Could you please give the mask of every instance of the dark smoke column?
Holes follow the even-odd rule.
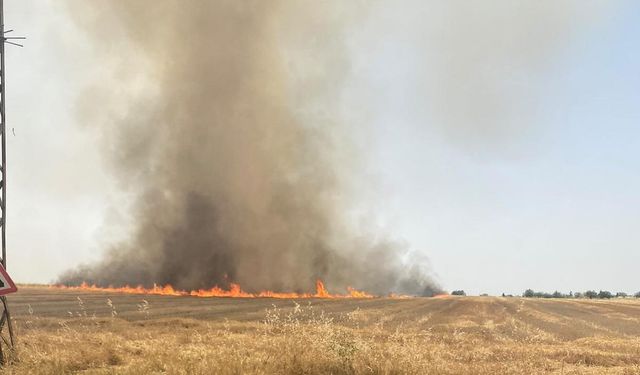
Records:
[[[326,104],[326,98],[337,94],[348,67],[341,40],[342,25],[348,22],[352,11],[329,4],[307,4],[315,9],[271,1],[209,1],[144,0],[132,2],[77,2],[70,11],[91,36],[115,72],[113,78],[98,77],[81,99],[81,122],[95,125],[105,136],[103,148],[119,184],[135,199],[131,209],[136,224],[129,239],[110,248],[101,262],[72,270],[61,276],[61,283],[74,284],[86,281],[103,285],[171,284],[180,289],[208,288],[214,285],[226,286],[229,281],[240,283],[246,291],[270,290],[311,291],[317,278],[325,280],[330,288],[339,289],[350,286],[378,293],[431,293],[435,288],[416,264],[408,271],[400,259],[407,250],[361,233],[352,233],[344,216],[348,178],[355,167],[350,162],[349,129]],[[105,38],[104,24],[114,24],[121,39]]]

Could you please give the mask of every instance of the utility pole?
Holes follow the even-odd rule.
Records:
[[[6,141],[7,129],[6,114],[5,49],[5,44],[11,44],[21,47],[23,46],[11,40],[15,40],[26,39],[23,37],[7,37],[6,35],[14,30],[5,30],[4,19],[4,7],[3,0],[0,0],[0,33],[3,39],[0,45],[0,136],[1,158],[0,173],[1,177],[0,184],[1,195],[0,202],[0,215],[1,237],[2,256],[0,262],[5,270],[7,266],[6,235],[6,197],[7,171],[6,148]],[[6,360],[3,345],[11,351],[14,346],[14,337],[13,326],[6,297],[4,295],[0,297],[2,311],[0,319],[0,363],[4,364]]]

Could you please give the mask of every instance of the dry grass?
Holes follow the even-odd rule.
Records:
[[[168,318],[154,302],[140,297],[121,299],[117,296],[86,296],[58,295],[51,304],[16,303],[16,326],[20,343],[9,364],[0,374],[152,374],[156,373],[185,374],[526,374],[546,373],[567,374],[640,374],[640,334],[631,328],[639,325],[640,303],[603,303],[459,298],[444,300],[350,302],[305,302],[264,300],[241,313],[229,314],[232,319],[216,318]],[[234,301],[218,300],[202,306],[203,311],[218,305],[235,306]],[[174,306],[191,300],[172,299]],[[260,319],[253,318],[254,309],[259,309]],[[63,317],[62,300],[68,308]],[[130,306],[124,304],[136,298],[137,302]],[[154,299],[160,306],[167,300]]]

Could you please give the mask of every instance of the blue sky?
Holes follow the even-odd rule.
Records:
[[[520,293],[527,288],[570,291],[593,289],[634,292],[640,290],[637,273],[640,256],[640,26],[640,5],[636,2],[548,2],[536,7],[533,2],[485,2],[462,8],[443,2],[377,2],[364,18],[350,27],[345,38],[351,63],[351,76],[345,84],[344,103],[366,137],[360,144],[370,189],[358,203],[371,212],[379,228],[429,258],[437,278],[446,289],[464,289],[471,293]],[[125,235],[127,218],[109,208],[117,196],[94,145],[100,136],[74,123],[75,102],[85,83],[102,70],[81,32],[69,21],[59,1],[6,1],[7,25],[29,36],[26,49],[9,49],[9,127],[16,127],[16,137],[10,138],[9,237],[9,269],[19,282],[50,282],[62,270],[81,262],[99,258],[105,240]]]
[[[514,74],[525,89],[508,91],[518,96],[509,99],[531,107],[523,117],[507,118],[508,122],[526,121],[526,126],[507,124],[507,134],[485,138],[443,134],[437,120],[406,97],[420,90],[413,81],[417,64],[399,63],[388,81],[380,83],[390,89],[385,99],[394,107],[385,106],[376,117],[377,147],[373,157],[390,199],[385,205],[388,225],[395,227],[393,233],[411,239],[410,243],[428,254],[435,270],[448,288],[460,288],[475,293],[518,293],[526,288],[567,291],[600,288],[615,290],[638,290],[636,268],[640,259],[638,226],[640,222],[639,174],[640,158],[640,97],[638,4],[625,3],[600,19],[573,26],[570,34],[536,66]],[[510,72],[506,64],[495,67],[508,78]],[[415,59],[413,47],[407,47],[408,60]],[[483,74],[482,68],[470,66],[472,74]],[[389,41],[387,48],[392,51],[398,46]],[[479,118],[478,129],[484,126]],[[403,53],[389,53],[395,57]]]

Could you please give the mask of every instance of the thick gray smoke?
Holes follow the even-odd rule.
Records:
[[[138,0],[74,2],[71,12],[96,46],[109,73],[97,78],[80,99],[80,120],[103,133],[106,158],[114,168],[114,189],[125,189],[132,199],[131,214],[134,223],[130,238],[108,250],[102,261],[67,272],[59,281],[70,285],[85,281],[102,285],[170,284],[183,289],[205,288],[237,281],[246,290],[312,291],[317,278],[323,279],[336,292],[350,286],[377,293],[393,292],[430,295],[439,289],[427,276],[421,263],[411,262],[407,246],[353,229],[347,221],[349,178],[358,165],[349,145],[349,125],[341,123],[338,109],[340,82],[349,70],[342,39],[346,27],[360,11],[346,7],[306,2],[304,6],[274,1],[234,1]]]

